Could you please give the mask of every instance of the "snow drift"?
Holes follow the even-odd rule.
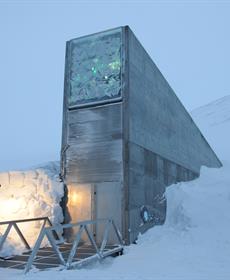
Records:
[[[48,216],[54,224],[61,223],[63,220],[62,210],[59,204],[63,195],[63,185],[58,178],[59,168],[58,163],[52,162],[29,171],[13,171],[2,173],[0,173],[0,221],[4,221],[40,217]],[[1,249],[1,256],[6,256],[18,252],[23,249],[23,245],[14,231],[14,229],[12,229],[6,245],[2,251]],[[43,222],[38,221],[19,225],[31,245],[35,242]],[[0,226],[0,234],[4,232],[5,226]]]
[[[229,264],[230,248],[230,174],[230,164],[225,162],[223,168],[215,169],[202,168],[200,177],[194,181],[173,185],[168,188],[166,194],[168,202],[167,216],[165,225],[153,228],[139,238],[138,246],[134,246],[124,258],[133,267],[138,267],[135,271],[140,279],[175,279],[198,280],[202,279],[225,280],[229,280],[230,270]],[[126,270],[126,276],[122,279],[130,279],[128,275],[128,270],[122,264],[122,269]],[[113,269],[122,270],[120,266]]]

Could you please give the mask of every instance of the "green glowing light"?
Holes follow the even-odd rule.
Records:
[[[117,61],[114,61],[108,64],[113,70],[121,68],[120,67],[120,61],[116,60]]]
[[[91,68],[91,69],[94,75],[95,74],[97,73],[97,69],[94,67]]]

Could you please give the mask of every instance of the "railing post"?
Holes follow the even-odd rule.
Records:
[[[30,245],[29,245],[21,231],[15,221],[13,224],[13,226],[15,229],[17,233],[27,249],[30,250],[31,249]]]
[[[82,233],[84,229],[84,226],[82,225],[81,224],[78,232],[73,243],[70,253],[68,257],[68,259],[66,263],[67,268],[69,268],[70,267],[75,254],[76,254],[76,251],[81,238]]]
[[[120,232],[116,226],[113,220],[112,219],[112,224],[116,234],[119,242],[120,242],[120,245],[123,245],[124,243],[122,239],[122,236]]]
[[[96,243],[92,235],[88,229],[87,225],[85,225],[85,230],[89,239],[91,243],[94,247],[96,250],[96,251],[100,258],[101,258],[101,255]]]
[[[6,239],[11,229],[12,225],[12,223],[9,223],[5,232],[0,239],[0,250],[1,250]]]
[[[103,252],[107,243],[108,239],[108,236],[111,225],[111,220],[108,220],[106,224],[103,238],[100,250],[100,255],[103,256]]]
[[[48,227],[46,230],[45,228],[46,235],[48,239],[48,240],[53,248],[61,264],[65,266],[66,264],[66,263],[57,245],[56,244],[52,231],[52,229],[51,231]]]
[[[34,247],[30,255],[26,265],[25,268],[24,272],[27,273],[30,269],[38,251],[40,247],[42,241],[45,235],[45,229],[42,229],[42,230],[39,235]]]

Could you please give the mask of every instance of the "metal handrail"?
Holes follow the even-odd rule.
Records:
[[[12,223],[20,223],[34,221],[42,220],[46,220],[50,223],[48,224],[52,224],[49,218],[45,216],[46,217],[39,217],[35,218],[23,219],[15,220],[5,221],[1,222],[0,220],[0,225],[2,225]]]
[[[92,220],[80,222],[73,224],[65,224],[56,226],[44,227],[41,231],[36,242],[34,247],[27,262],[24,272],[26,273],[30,270],[35,259],[42,242],[45,237],[47,238],[57,257],[61,266],[62,265],[67,269],[82,265],[82,264],[95,259],[102,259],[108,256],[122,251],[124,245],[121,234],[115,225],[112,219],[99,219],[97,220]],[[73,228],[78,226],[79,228],[75,235],[69,255],[66,261],[65,260],[55,241],[54,237],[53,232],[57,231],[60,229]],[[96,253],[89,257],[76,262],[73,261],[79,245],[81,240],[82,234],[85,232],[91,244],[95,249]],[[98,246],[88,226],[96,223],[104,223],[105,227],[102,241],[100,246]],[[118,244],[113,248],[105,251],[109,236],[109,232],[111,228],[113,229],[117,238]]]
[[[98,219],[94,220],[85,220],[80,222],[74,223],[64,224],[60,224],[56,226],[53,226],[49,227],[50,230],[54,230],[58,228],[56,227],[61,227],[63,229],[71,228],[83,225],[92,225],[100,223],[104,223],[108,221],[110,219]]]
[[[49,218],[47,217],[37,217],[39,218],[19,219],[21,220],[4,221],[0,222],[0,226],[3,225],[8,225],[4,233],[0,239],[0,250],[1,250],[9,234],[12,227],[15,229],[22,242],[23,242],[26,248],[26,249],[31,250],[31,248],[25,237],[22,232],[19,228],[17,224],[19,223],[23,223],[37,221],[42,221],[43,219],[43,224],[40,231],[39,235],[46,226],[47,223],[51,228],[53,226]],[[57,229],[56,231],[54,230],[55,231],[54,233],[56,240],[62,241],[62,237],[59,237]]]

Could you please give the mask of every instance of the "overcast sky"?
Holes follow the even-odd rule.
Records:
[[[123,25],[129,25],[159,68],[185,106],[189,110],[226,95],[230,94],[230,1],[103,1],[6,1],[0,0],[0,100],[1,104],[0,117],[0,170],[24,168],[43,162],[59,159],[61,136],[62,106],[64,71],[65,43],[69,39]]]

